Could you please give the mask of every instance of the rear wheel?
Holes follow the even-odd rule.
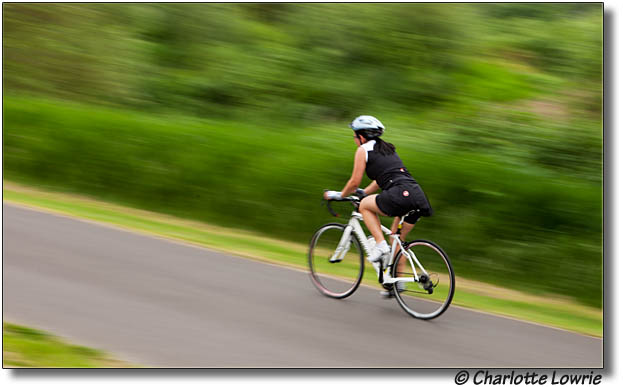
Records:
[[[344,298],[354,293],[362,280],[364,267],[364,259],[362,247],[354,234],[350,234],[350,241],[346,247],[346,251],[341,260],[334,262],[330,262],[343,235],[346,225],[335,223],[330,223],[319,228],[312,238],[310,244],[308,258],[311,279],[316,288],[324,295],[334,298]]]
[[[402,282],[401,286],[395,283],[392,288],[398,302],[407,313],[416,318],[423,319],[431,319],[437,317],[446,311],[452,300],[455,288],[455,278],[453,269],[448,257],[442,249],[432,242],[424,240],[416,240],[408,243],[405,249],[415,256],[425,271],[420,268],[415,261],[407,257],[399,251],[392,270],[392,277],[413,279],[417,282]]]

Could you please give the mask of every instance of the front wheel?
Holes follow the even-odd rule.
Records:
[[[402,278],[410,280],[410,282],[399,281],[393,285],[393,291],[400,306],[410,315],[419,319],[432,319],[441,315],[449,306],[453,298],[455,287],[455,278],[453,269],[448,257],[442,249],[434,243],[426,240],[416,240],[407,243],[405,249],[411,256],[407,257],[399,250],[392,269],[392,276],[396,278]]]
[[[346,225],[335,223],[323,225],[313,236],[310,243],[308,258],[311,279],[316,288],[324,295],[334,298],[345,298],[354,293],[362,280],[364,267],[364,259],[362,247],[355,235],[351,233],[346,249],[340,260],[336,259],[335,252],[344,233]]]

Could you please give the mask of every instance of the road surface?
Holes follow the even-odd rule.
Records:
[[[99,348],[122,360],[145,366],[172,367],[379,367],[507,368],[564,367],[582,368],[602,366],[602,340],[568,332],[451,306],[439,319],[423,322],[409,317],[394,300],[381,299],[377,289],[362,286],[353,296],[344,300],[334,300],[321,296],[314,288],[305,272],[281,267],[66,217],[50,214],[3,203],[3,316],[6,321],[44,329],[78,344]]]

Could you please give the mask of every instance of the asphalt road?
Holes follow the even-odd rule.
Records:
[[[453,307],[437,320],[421,321],[409,317],[394,300],[380,299],[377,289],[362,287],[349,299],[335,300],[321,296],[314,288],[305,272],[280,267],[82,221],[3,204],[3,320],[44,329],[78,344],[102,349],[120,359],[142,365],[163,367],[383,367],[506,368],[565,367],[582,368],[602,366],[602,340],[555,329]]]

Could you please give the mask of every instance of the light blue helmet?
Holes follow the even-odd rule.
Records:
[[[385,128],[383,124],[376,118],[372,116],[366,115],[362,115],[357,117],[351,122],[350,126],[354,131],[365,130],[371,130],[377,132],[379,132],[379,136],[384,133]]]

